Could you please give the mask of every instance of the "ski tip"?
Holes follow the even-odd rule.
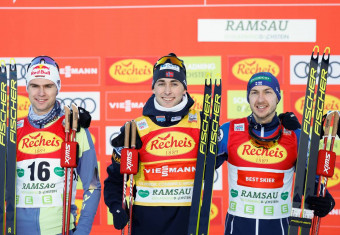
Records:
[[[0,60],[0,71],[1,73],[5,73],[6,71],[6,65],[5,60]]]
[[[209,72],[208,71],[205,75],[205,85],[211,85],[211,73]]]
[[[326,47],[323,53],[323,57],[324,59],[326,53],[327,55],[327,59],[325,59],[323,60],[328,60],[330,56],[330,47]]]
[[[16,70],[16,63],[15,58],[10,58],[10,70],[12,71]]]
[[[217,86],[221,86],[221,74],[219,73],[218,72],[215,76],[215,85]]]
[[[314,59],[318,58],[319,54],[319,46],[317,45],[315,45],[313,49],[312,56]],[[316,53],[316,55],[314,58],[314,54]]]

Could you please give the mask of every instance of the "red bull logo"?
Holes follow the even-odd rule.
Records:
[[[50,75],[50,71],[49,67],[48,67],[44,65],[41,64],[36,66],[32,69],[31,75],[33,76],[37,76],[42,75],[42,76],[46,75]]]

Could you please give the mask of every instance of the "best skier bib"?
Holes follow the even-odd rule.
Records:
[[[291,191],[295,164],[297,155],[297,138],[294,132],[289,130],[284,129],[281,137],[276,145],[268,149],[255,147],[252,143],[251,138],[248,132],[248,123],[246,118],[235,120],[230,122],[229,136],[228,141],[228,172],[229,194],[229,207],[228,212],[233,215],[247,218],[272,219],[288,217],[290,212],[291,206],[290,193]]]
[[[148,117],[144,116],[136,119],[137,127],[139,135],[143,143],[143,147],[139,151],[139,171],[135,178],[137,193],[135,201],[135,205],[155,206],[190,206],[191,203],[193,183],[196,169],[197,144],[199,139],[200,119],[199,112],[195,110],[190,110],[188,115],[183,118],[178,124],[168,127],[161,127],[152,122]]]

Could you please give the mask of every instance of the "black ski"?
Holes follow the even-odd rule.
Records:
[[[322,122],[324,107],[326,90],[327,82],[327,78],[329,62],[330,54],[330,49],[327,47],[324,51],[322,58],[317,90],[315,107],[313,119],[313,127],[311,135],[311,140],[310,144],[309,157],[307,168],[305,186],[304,195],[304,199],[316,195],[315,190],[315,184],[317,164],[319,148],[320,138],[322,126]],[[311,226],[307,227],[302,226],[301,229],[301,235],[309,235],[310,230]],[[308,204],[305,200],[303,205],[304,211],[309,210],[311,211]],[[327,60],[325,56],[326,51],[328,51]],[[312,213],[313,216],[313,210]]]
[[[218,139],[219,121],[220,117],[221,97],[221,79],[220,77],[216,79],[215,78],[214,93],[212,104],[212,112],[209,129],[209,143],[207,147],[206,161],[205,168],[204,183],[204,187],[202,203],[201,211],[199,221],[199,227],[198,234],[201,235],[209,234],[211,205],[213,190],[214,177],[216,160]]]
[[[0,184],[1,182],[0,191],[0,212],[1,230],[0,234],[3,235],[5,231],[5,219],[4,221],[5,213],[5,201],[6,179],[6,150],[7,140],[6,136],[7,128],[7,75],[6,66],[4,62],[5,61],[1,61],[0,74],[0,154]]]
[[[301,212],[302,197],[304,190],[304,179],[306,171],[306,165],[308,150],[309,139],[310,129],[315,92],[315,89],[317,70],[319,54],[319,47],[315,46],[313,50],[310,61],[310,65],[305,97],[305,101],[303,110],[303,114],[301,131],[298,150],[298,156],[296,164],[296,171],[292,204],[291,215],[289,219],[290,223],[289,230],[289,235],[298,234],[299,226],[304,224],[304,220],[300,218]],[[316,49],[318,54],[315,56]]]
[[[206,76],[205,83],[204,95],[203,99],[202,116],[200,131],[200,139],[197,157],[196,168],[194,183],[193,189],[192,202],[190,210],[190,214],[188,228],[188,235],[196,235],[198,231],[198,224],[200,215],[201,207],[202,189],[204,176],[206,156],[208,141],[208,135],[210,119],[211,100],[212,87],[210,73],[208,78]]]
[[[9,67],[9,104],[8,115],[9,121],[8,125],[7,148],[7,160],[6,183],[6,234],[16,234],[16,171],[16,156],[17,134],[17,72],[15,63],[16,62],[12,63],[12,58]]]
[[[301,175],[296,174],[295,180],[293,200],[293,206],[290,221],[290,227],[289,234],[294,235],[299,233],[299,225],[301,228],[301,234],[305,235],[309,233],[313,217],[313,211],[309,209],[309,205],[305,201],[306,198],[315,194],[314,190],[315,186],[315,179],[319,146],[320,136],[322,125],[322,120],[324,105],[329,61],[329,48],[327,47],[324,52],[322,58],[317,90],[316,99],[311,136],[310,145],[308,145],[309,135],[307,137],[304,129],[308,127],[310,132],[310,121],[308,116],[309,124],[303,123],[307,118],[304,113],[303,118],[302,132],[300,136],[299,151],[297,166],[297,172],[301,172],[306,171],[306,173]],[[306,158],[303,162],[303,158],[300,159],[300,147],[303,151],[305,159],[308,153],[309,153],[306,170]],[[309,91],[312,92],[312,88],[307,83],[307,88],[305,102],[305,106],[307,103],[307,96]],[[312,115],[313,105],[310,105],[306,111]],[[307,144],[301,142],[302,134],[304,134],[303,137]],[[327,60],[325,57],[326,50],[328,53]],[[299,190],[295,195],[295,189],[298,188]],[[303,200],[302,195],[301,190],[303,190]],[[300,200],[296,204],[296,199]]]

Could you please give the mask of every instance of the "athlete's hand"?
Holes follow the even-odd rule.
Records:
[[[335,201],[329,193],[326,193],[325,197],[323,197],[311,196],[306,199],[306,201],[309,205],[310,209],[314,210],[314,214],[319,217],[323,217],[327,215],[334,207],[335,205]]]
[[[126,225],[129,220],[129,217],[125,210],[120,206],[115,206],[113,210],[111,212],[113,215],[113,223],[115,228],[119,230],[122,230]]]
[[[291,130],[295,130],[301,128],[301,124],[299,122],[297,118],[293,112],[285,112],[287,113],[283,113],[278,116],[282,124],[286,129]]]

